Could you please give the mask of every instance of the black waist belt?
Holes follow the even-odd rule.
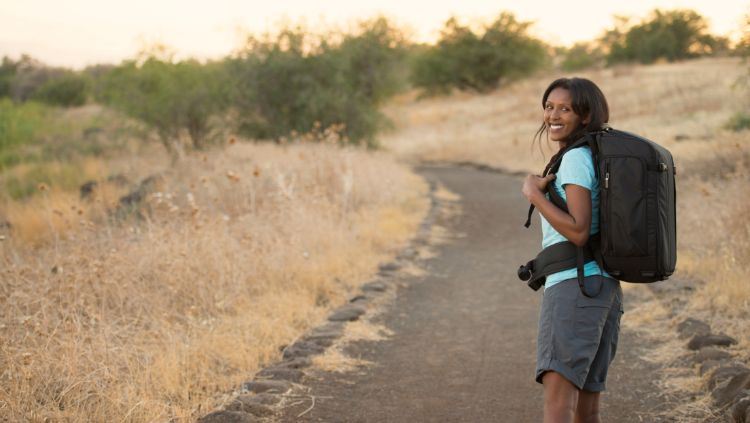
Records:
[[[564,241],[549,246],[541,251],[531,263],[532,277],[531,275],[530,285],[535,282],[539,286],[544,284],[548,275],[572,268],[577,268],[577,277],[579,286],[583,294],[588,297],[593,297],[586,292],[584,285],[584,264],[596,259],[592,252],[589,244],[583,247],[579,247],[569,241]]]

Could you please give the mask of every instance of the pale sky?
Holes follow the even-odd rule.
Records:
[[[259,33],[276,29],[281,21],[296,23],[303,19],[311,26],[320,25],[345,27],[355,21],[381,14],[393,19],[397,25],[411,27],[415,39],[423,41],[434,40],[443,24],[450,16],[457,16],[464,22],[489,22],[503,10],[511,11],[521,20],[534,22],[533,33],[548,42],[558,45],[569,45],[577,41],[592,40],[612,25],[615,14],[641,18],[657,7],[662,9],[689,8],[708,18],[711,33],[736,37],[744,15],[750,13],[750,0],[520,0],[510,1],[464,0],[456,1],[434,0],[430,1],[390,0],[366,1],[356,0],[215,0],[198,2],[189,0],[0,0],[0,57],[6,55],[16,59],[24,52],[48,64],[78,68],[97,63],[117,63],[127,58],[133,58],[142,46],[158,42],[173,47],[178,57],[217,58],[227,55],[240,46],[243,32]]]

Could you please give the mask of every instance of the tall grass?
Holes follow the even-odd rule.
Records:
[[[48,223],[61,216],[77,224],[62,229],[49,225],[54,235],[35,248],[11,236],[0,243],[3,282],[0,286],[0,418],[11,420],[120,421],[194,421],[259,367],[278,358],[279,348],[319,321],[372,273],[376,266],[411,236],[427,207],[423,182],[386,157],[357,150],[307,144],[286,146],[233,144],[227,151],[190,156],[171,170],[162,173],[156,188],[130,219],[115,224],[105,212],[79,205],[63,208],[60,195],[40,196],[50,211]]]

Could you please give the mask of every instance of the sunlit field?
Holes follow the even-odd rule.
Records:
[[[0,244],[3,283],[0,287],[0,421],[193,421],[209,411],[261,367],[280,358],[280,348],[320,321],[377,270],[377,264],[389,259],[412,237],[427,208],[426,183],[384,154],[326,144],[298,143],[284,146],[235,142],[223,150],[191,154],[174,166],[158,166],[170,161],[160,152],[105,163],[137,182],[150,175],[140,202],[125,208],[117,202],[128,190],[105,177],[93,163],[88,174],[102,176],[93,194],[82,200],[78,193],[44,186],[29,201],[5,201],[0,213],[13,226],[4,230]]]

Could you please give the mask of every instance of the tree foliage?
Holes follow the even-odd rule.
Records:
[[[33,91],[30,98],[38,101],[52,105],[65,107],[80,106],[86,102],[87,96],[87,86],[86,79],[81,75],[71,72],[69,72],[48,80]]]
[[[456,18],[449,19],[446,23],[436,46],[426,48],[415,61],[412,77],[413,84],[429,93],[445,93],[454,88],[484,92],[494,89],[503,81],[514,79],[538,69],[545,61],[547,57],[545,44],[527,34],[531,23],[518,21],[513,14],[505,12],[478,32],[467,26],[460,24]]]
[[[656,8],[649,16],[640,23],[632,26],[627,26],[627,21],[620,18],[615,28],[606,33],[602,41],[609,49],[607,60],[608,64],[623,62],[638,62],[646,64],[660,60],[675,61],[713,54],[728,49],[728,41],[724,38],[711,35],[707,32],[707,23],[704,17],[692,10],[680,9],[665,11]]]
[[[568,48],[562,50],[561,55],[562,59],[560,63],[560,68],[565,71],[570,72],[577,71],[599,65],[604,62],[604,55],[600,47],[593,43],[585,42],[579,42]]]
[[[249,38],[246,49],[231,62],[231,74],[236,87],[233,103],[240,115],[240,130],[253,137],[278,139],[293,133],[305,133],[312,129],[337,127],[344,138],[354,143],[364,142],[373,146],[375,133],[386,121],[378,109],[382,102],[403,87],[404,39],[400,31],[382,17],[361,23],[357,32],[350,34],[331,34],[327,37],[313,35],[299,27],[285,29],[277,34]]]
[[[178,155],[181,148],[180,138],[183,133],[187,134],[193,148],[200,149],[205,147],[211,131],[210,118],[226,107],[226,92],[227,88],[223,62],[212,62],[204,64],[194,60],[188,60],[174,63],[168,58],[151,56],[139,63],[133,60],[127,61],[103,74],[100,78],[95,89],[97,100],[109,105],[145,123],[156,130],[162,143],[170,153]]]

